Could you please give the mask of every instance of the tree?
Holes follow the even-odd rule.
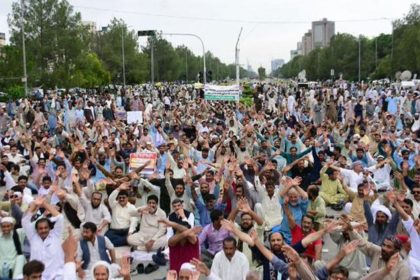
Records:
[[[12,4],[12,13],[9,17],[9,25],[11,29],[11,44],[20,49],[22,45],[21,38],[21,15],[23,15],[23,22],[25,29],[25,34],[27,51],[26,51],[28,63],[28,81],[32,84],[42,84],[49,87],[60,86],[69,86],[70,77],[74,74],[77,68],[75,63],[86,50],[87,28],[82,24],[80,13],[76,13],[66,0],[25,0],[23,11],[18,1]]]
[[[149,76],[149,69],[147,56],[140,54],[137,43],[137,36],[134,30],[128,30],[127,25],[121,20],[113,18],[107,28],[105,32],[99,32],[93,39],[92,45],[99,58],[104,62],[106,69],[111,73],[111,82],[122,84],[123,82],[123,72],[122,41],[124,41],[125,73],[126,71],[126,83],[130,84],[142,82],[146,81]]]
[[[261,81],[265,79],[266,77],[266,71],[264,67],[260,66],[258,69],[258,72],[259,78]]]

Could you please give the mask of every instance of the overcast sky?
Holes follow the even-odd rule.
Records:
[[[401,0],[397,1],[383,0],[272,0],[261,0],[257,1],[245,0],[114,0],[67,0],[74,6],[75,10],[81,12],[83,21],[96,21],[98,28],[108,24],[113,17],[122,18],[131,27],[136,30],[154,29],[170,33],[193,33],[199,35],[203,40],[206,48],[227,63],[234,63],[235,45],[241,26],[243,31],[240,43],[240,63],[245,66],[248,62],[255,69],[261,65],[265,67],[269,73],[271,69],[270,61],[275,58],[290,59],[290,50],[296,48],[296,43],[301,40],[302,34],[311,28],[311,21],[327,18],[336,21],[335,32],[352,34],[356,36],[360,34],[370,37],[383,33],[391,33],[392,29],[390,19],[400,18],[409,11],[410,4],[417,1],[411,0]],[[184,44],[190,48],[197,54],[202,54],[201,45],[197,39],[186,37],[164,37],[176,45]],[[0,0],[0,32],[8,32],[7,16],[11,11],[12,0]],[[138,44],[145,44],[145,40],[141,39]]]

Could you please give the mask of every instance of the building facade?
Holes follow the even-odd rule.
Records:
[[[0,48],[6,45],[6,34],[1,32],[0,33]]]
[[[325,17],[323,20],[317,21],[312,22],[312,49],[318,48],[322,48],[328,46],[329,46],[331,39],[335,34],[335,22],[331,21],[328,21]]]

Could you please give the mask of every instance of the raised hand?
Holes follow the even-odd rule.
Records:
[[[194,258],[189,262],[196,267],[194,268],[202,274],[206,276],[206,277],[210,275],[210,270],[206,265],[206,264],[199,260],[200,259]]]
[[[298,253],[291,247],[287,245],[283,245],[282,248],[282,250],[289,260],[293,263],[297,263],[298,262],[300,258]]]
[[[358,247],[360,243],[361,245],[361,240],[354,240],[344,245],[341,250],[346,256],[350,254],[356,250]]]
[[[240,199],[240,206],[238,207],[241,212],[248,213],[252,211],[247,199],[244,197]]]
[[[44,204],[46,200],[45,197],[39,196],[37,196],[34,201],[34,204],[38,207],[42,207]]]
[[[230,221],[226,219],[222,220],[221,223],[222,227],[231,232],[233,232],[235,226],[232,221]]]
[[[167,272],[166,279],[167,280],[177,280],[178,278],[177,273],[178,272],[174,270],[170,270]]]
[[[388,272],[390,272],[395,268],[399,261],[400,257],[398,252],[396,253],[392,256],[391,257],[388,261],[386,265],[386,268]]]
[[[129,256],[124,256],[121,258],[120,267],[121,267],[119,271],[120,275],[125,278],[130,276],[130,267]]]

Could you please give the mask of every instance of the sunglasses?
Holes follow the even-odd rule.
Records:
[[[127,196],[122,196],[118,197],[118,200],[124,200],[128,198]]]
[[[420,191],[414,191],[411,193],[416,194],[420,194]]]

